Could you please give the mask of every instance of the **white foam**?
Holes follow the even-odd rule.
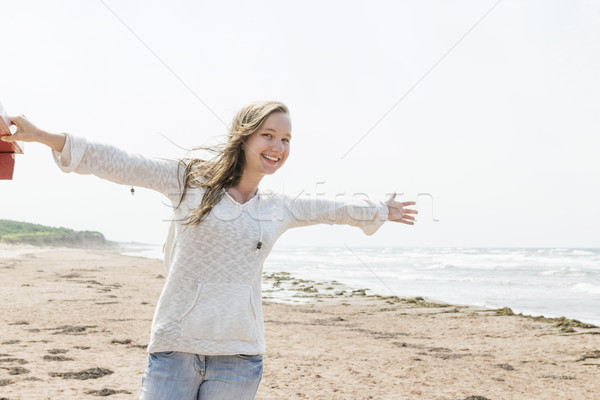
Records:
[[[305,247],[276,247],[266,261],[264,267],[265,272],[286,271],[298,278],[319,281],[335,280],[357,288],[370,288],[373,294],[408,296],[421,296],[438,299],[443,302],[499,308],[505,306],[531,315],[542,314],[562,315],[593,323],[598,320],[597,304],[600,293],[600,250],[590,249],[524,249],[414,248],[373,248],[359,247],[350,252],[347,248]],[[264,294],[271,298],[287,298],[289,294],[272,292]],[[152,251],[141,251],[134,255],[150,255]],[[163,255],[159,250],[153,254]],[[293,302],[304,301],[294,298]]]
[[[600,285],[596,285],[588,283],[578,283],[571,287],[572,291],[576,292],[580,292],[589,294],[600,295]]]

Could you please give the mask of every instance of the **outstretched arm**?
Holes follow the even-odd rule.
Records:
[[[385,202],[388,207],[388,221],[398,222],[410,225],[414,225],[415,217],[411,214],[418,214],[418,211],[416,210],[405,208],[416,204],[415,202],[399,202],[395,201],[396,193],[395,193]]]
[[[349,202],[329,199],[300,197],[292,198],[288,196],[282,197],[286,212],[287,225],[286,229],[317,224],[345,224],[359,227],[368,235],[373,235],[385,221],[399,222],[414,226],[416,210],[405,208],[416,204],[415,202],[395,202],[395,193],[385,201],[373,201],[366,199],[353,200]]]
[[[10,136],[2,136],[1,140],[8,142],[22,141],[23,142],[36,142],[41,143],[60,153],[62,151],[65,144],[66,138],[65,134],[56,134],[50,133],[39,128],[29,121],[24,115],[14,117],[8,117],[9,121],[17,127],[16,132]]]
[[[179,184],[181,176],[183,170],[177,161],[164,160],[149,158],[142,155],[129,153],[111,145],[89,141],[81,137],[66,134],[52,134],[37,127],[23,116],[8,119],[17,127],[15,134],[8,136],[2,136],[2,140],[9,142],[19,141],[43,143],[52,149],[54,158],[58,166],[65,172],[73,172],[81,174],[93,174],[101,178],[120,184],[139,186],[155,190],[169,197],[177,198],[180,191]]]

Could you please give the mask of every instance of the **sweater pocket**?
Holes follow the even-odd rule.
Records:
[[[194,300],[182,317],[181,330],[181,336],[196,339],[223,341],[230,340],[249,341],[256,341],[256,314],[252,303],[251,286],[244,284],[220,283],[199,283]]]

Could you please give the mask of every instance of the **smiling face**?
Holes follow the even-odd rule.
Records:
[[[268,116],[259,129],[247,138],[243,146],[245,158],[244,174],[249,174],[262,176],[272,174],[280,168],[288,158],[290,150],[291,130],[291,121],[289,115],[283,112],[274,112]]]

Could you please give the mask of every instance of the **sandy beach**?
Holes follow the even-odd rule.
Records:
[[[333,282],[306,282],[285,274],[265,276],[265,297],[284,286],[294,287],[299,295],[307,296],[305,304],[285,304],[263,299],[267,347],[263,378],[256,399],[430,399],[449,400],[576,399],[587,400],[600,399],[600,329],[580,327],[576,323],[544,320],[476,308],[434,303],[426,299],[368,296]],[[165,272],[160,261],[119,255],[115,251],[43,248],[0,245],[0,306],[0,400],[67,399],[137,399],[147,358],[146,349],[154,308],[161,292]]]

